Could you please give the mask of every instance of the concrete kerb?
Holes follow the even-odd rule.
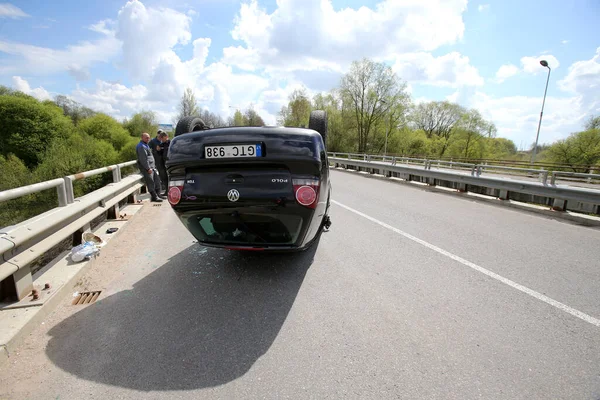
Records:
[[[390,178],[377,174],[360,173],[360,175],[368,178],[407,185],[411,187],[425,189],[425,190],[459,197],[474,201],[482,201],[497,206],[510,208],[543,216],[547,218],[560,220],[589,227],[600,227],[600,217],[590,216],[583,214],[570,211],[559,211],[553,210],[550,206],[534,205],[513,200],[503,200],[495,197],[477,194],[444,187],[430,186],[419,182],[409,181],[394,177]],[[356,173],[357,171],[352,169],[336,168],[331,168],[335,170],[348,173]]]
[[[69,275],[64,283],[55,288],[55,292],[50,295],[43,305],[14,309],[0,310],[0,324],[3,328],[0,332],[0,369],[9,366],[10,356],[23,342],[44,319],[56,309],[59,304],[72,294],[79,280],[96,262],[96,257],[86,261],[68,265]],[[100,225],[101,229],[105,229],[106,225],[117,222],[120,228],[111,235],[111,239],[104,248],[111,245],[111,242],[123,232],[125,227],[131,219],[127,218],[126,220],[114,221],[109,220],[105,223]],[[35,276],[34,287],[44,287],[46,273],[52,269]],[[69,257],[70,249],[62,253],[49,264],[63,262]],[[128,213],[128,216],[134,217],[140,209]],[[101,236],[100,232],[96,229],[96,235]],[[145,200],[143,204],[148,204]]]

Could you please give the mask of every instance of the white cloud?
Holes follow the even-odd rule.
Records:
[[[156,9],[145,7],[141,1],[128,1],[119,12],[115,37],[122,42],[122,66],[126,68],[132,78],[136,80],[150,79],[154,68],[168,59],[178,58],[172,50],[178,44],[186,45],[191,40],[190,23],[190,17],[184,14],[171,9],[160,8]]]
[[[518,146],[522,141],[526,147],[534,142],[542,104],[542,97],[523,96],[493,97],[479,91],[471,100],[470,106],[477,108],[483,116],[494,122],[498,129],[498,135],[513,140]],[[540,143],[549,143],[567,136],[573,132],[581,130],[586,114],[584,104],[579,96],[565,98],[548,96],[546,102],[540,134]]]
[[[527,56],[521,58],[521,62],[524,72],[532,74],[536,74],[542,72],[547,71],[545,67],[541,66],[540,61],[545,59],[548,63],[550,68],[555,69],[559,67],[559,62],[554,55],[546,54],[542,56],[534,57]]]
[[[259,65],[270,70],[276,69],[289,71],[320,68],[326,66],[332,71],[345,69],[351,61],[356,60],[358,55],[378,60],[392,59],[394,55],[410,52],[431,51],[443,45],[452,44],[461,39],[464,31],[462,14],[466,7],[466,0],[409,0],[402,2],[391,0],[382,1],[373,9],[363,6],[358,9],[346,8],[335,12],[331,0],[279,0],[277,9],[270,14],[259,7],[256,0],[243,4],[235,20],[232,37],[243,42],[248,52],[257,56]],[[227,52],[242,52],[238,49]]]
[[[444,87],[477,86],[483,85],[484,81],[475,67],[471,65],[468,57],[456,52],[449,53],[443,56],[435,57],[429,53],[422,52],[420,53],[407,53],[396,56],[396,62],[392,68],[401,78],[409,82],[425,84]]]
[[[594,56],[590,60],[578,61],[573,64],[569,67],[567,76],[563,80],[559,81],[559,87],[563,90],[571,92],[577,92],[581,93],[591,91],[599,93],[600,91],[600,47],[598,47]]]
[[[497,83],[503,83],[505,80],[522,72],[535,75],[541,72],[548,71],[540,63],[541,60],[546,60],[548,63],[550,68],[554,69],[559,67],[560,63],[552,54],[545,54],[541,56],[526,56],[521,58],[521,69],[513,64],[506,64],[501,66],[496,73],[496,77],[494,81]]]
[[[100,21],[99,22],[88,27],[90,30],[104,35],[111,36],[114,34],[114,29],[115,21],[108,19]]]
[[[481,12],[485,11],[490,9],[490,5],[488,4],[482,4],[478,6],[478,11]]]
[[[158,111],[160,117],[162,121],[166,113],[158,110],[165,109],[165,102],[148,100],[148,89],[142,85],[136,85],[131,88],[118,83],[111,83],[100,80],[96,80],[96,86],[92,89],[77,89],[70,95],[74,100],[83,104],[97,111],[106,113],[118,119],[129,117],[134,113],[144,109]]]
[[[578,61],[569,66],[568,73],[563,80],[559,80],[558,85],[561,90],[574,94],[579,95],[589,114],[596,114],[600,113],[600,47],[598,47],[594,56],[588,60]]]
[[[1,40],[0,41],[0,52],[17,57],[17,59],[7,67],[2,69],[2,73],[6,74],[11,73],[19,73],[35,75],[44,75],[67,71],[73,68],[86,68],[97,62],[105,62],[113,57],[118,53],[120,45],[113,35],[107,33],[100,39],[91,42],[87,41],[81,42],[75,45],[70,45],[65,48],[60,50]]]
[[[15,19],[27,17],[31,17],[29,15],[19,8],[9,3],[0,3],[0,18],[10,18]]]
[[[74,64],[67,67],[67,69],[68,73],[72,76],[78,81],[84,81],[89,80],[91,76],[90,72],[87,68],[80,66],[76,64]]]
[[[41,86],[35,89],[31,89],[30,84],[26,80],[19,76],[13,76],[12,79],[13,83],[13,87],[17,90],[34,97],[40,100],[49,100],[53,98],[48,91]]]
[[[235,47],[228,47],[223,49],[223,57],[222,62],[229,64],[234,65],[239,68],[246,71],[255,71],[257,67],[259,60],[259,56],[257,51],[253,49],[248,49],[241,46],[237,46]]]
[[[580,131],[583,127],[584,121],[591,115],[597,115],[600,111],[600,46],[593,57],[588,60],[577,61],[570,66],[567,75],[556,84],[561,90],[568,93],[570,97],[558,97],[561,93],[553,93],[550,86],[545,106],[540,134],[540,141],[545,144],[567,137],[570,133]],[[523,142],[526,147],[534,142],[543,99],[541,94],[537,96],[524,96],[494,97],[478,91],[470,100],[469,106],[479,109],[485,117],[493,121],[498,127],[498,135],[514,140],[517,145]],[[532,57],[523,64],[530,62],[532,67],[529,71],[535,73],[534,62],[538,62],[537,58]],[[547,57],[548,62],[558,66],[558,62]]]
[[[561,44],[565,45],[569,43],[571,41],[567,40],[563,40],[562,39]]]
[[[503,82],[504,80],[517,74],[520,70],[518,67],[512,64],[507,64],[501,66],[496,73],[496,81],[499,83]]]

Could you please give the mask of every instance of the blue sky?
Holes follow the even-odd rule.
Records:
[[[527,146],[534,141],[547,71],[539,65],[540,58],[549,60],[552,70],[540,140],[549,143],[580,129],[587,116],[600,113],[600,35],[594,35],[600,4],[597,0],[549,1],[386,0],[382,1],[337,0],[247,0],[165,0],[129,1],[120,0],[51,2],[32,0],[0,3],[0,82],[44,99],[60,93],[121,119],[142,108],[155,110],[162,122],[172,122],[177,101],[186,86],[194,88],[202,106],[226,116],[236,107],[252,105],[271,123],[293,89],[304,86],[312,94],[335,87],[351,62],[364,56],[388,63],[408,85],[416,102],[447,99],[478,109],[498,126],[498,135],[512,139],[518,145]]]

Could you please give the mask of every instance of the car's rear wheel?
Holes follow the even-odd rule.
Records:
[[[207,129],[207,126],[201,118],[194,116],[189,116],[183,118],[179,120],[176,127],[174,136],[178,136],[182,134],[203,130]]]
[[[323,144],[324,143],[326,147],[327,145],[328,123],[327,112],[323,110],[315,110],[310,113],[309,124],[309,129],[315,130],[315,131],[319,132],[323,140]]]

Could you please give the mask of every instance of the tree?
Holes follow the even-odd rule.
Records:
[[[457,104],[452,103],[448,101],[433,101],[426,103],[421,103],[416,106],[411,116],[411,120],[416,129],[420,129],[424,131],[429,139],[434,135],[446,138],[449,138],[454,127],[460,120],[465,111],[462,107]]]
[[[553,162],[569,165],[574,171],[578,170],[577,166],[586,166],[585,172],[588,172],[592,169],[586,167],[598,165],[600,162],[600,129],[592,129],[571,134],[568,138],[561,140],[551,145],[547,151],[549,159]]]
[[[91,117],[97,113],[91,109],[80,104],[64,95],[59,95],[54,98],[54,103],[58,106],[63,110],[64,115],[70,117],[74,124],[76,125],[82,120]]]
[[[205,124],[211,128],[214,128],[226,126],[226,124],[222,117],[220,115],[213,113],[208,110],[202,110],[199,115],[202,120],[203,120]]]
[[[289,97],[289,101],[287,106],[283,106],[279,114],[278,123],[284,126],[298,127],[302,126],[307,127],[308,125],[310,114],[312,106],[305,89],[296,89]]]
[[[323,110],[327,112],[328,120],[328,132],[326,145],[328,150],[333,152],[346,151],[354,151],[355,147],[351,137],[346,133],[353,128],[351,125],[352,119],[344,117],[339,90],[334,89],[329,93],[325,95],[320,93],[316,95],[313,100],[313,105],[314,109]]]
[[[129,120],[125,119],[123,122],[123,127],[128,131],[130,135],[134,137],[139,138],[143,132],[148,132],[151,136],[158,131],[158,124],[155,113],[151,111],[142,111],[133,115]]]
[[[244,122],[244,126],[253,126],[257,127],[264,126],[265,124],[262,118],[254,109],[252,105],[245,111],[245,112],[243,116]]]
[[[236,110],[234,114],[233,118],[230,122],[230,126],[243,126],[245,125],[244,121],[244,117],[241,111],[240,110]]]
[[[517,147],[513,141],[505,138],[497,138],[489,138],[485,141],[486,145],[486,151],[485,158],[500,159],[505,159],[509,157],[517,154]]]
[[[177,120],[181,119],[188,116],[198,116],[200,113],[199,107],[198,109],[196,98],[191,88],[186,88],[184,93],[179,103],[178,108]]]
[[[73,131],[73,125],[71,120],[63,115],[63,110],[53,104],[43,104],[34,98],[8,95],[2,95],[0,99],[0,125],[2,129],[2,140],[0,140],[0,153],[5,156],[12,152],[30,168],[35,167],[41,160],[41,156],[53,140],[63,140],[70,136]]]
[[[465,158],[474,158],[472,157],[482,158],[484,147],[480,145],[484,137],[490,138],[495,136],[497,131],[495,125],[486,121],[476,109],[470,109],[462,114],[460,119],[457,124],[457,128],[463,140],[463,152],[462,156]],[[474,146],[478,147],[477,155],[470,153]]]
[[[595,129],[600,129],[600,115],[596,116],[591,115],[588,119],[585,124],[584,130],[585,129],[587,131]]]
[[[343,108],[350,110],[355,123],[359,152],[366,152],[369,147],[369,141],[376,127],[383,126],[382,122],[389,112],[407,99],[406,86],[396,75],[389,66],[383,63],[377,63],[366,58],[359,61],[353,62],[348,73],[342,79],[340,91],[344,104]]]
[[[420,103],[415,107],[410,119],[415,128],[424,131],[429,139],[434,138],[435,146],[437,149],[437,155],[441,157],[447,150],[453,134],[467,111],[462,107],[457,104],[446,101],[434,101],[427,103]]]
[[[99,114],[81,121],[78,127],[80,131],[92,137],[106,141],[112,145],[118,152],[127,144],[131,142],[136,142],[136,140],[130,136],[128,131],[117,121],[111,117],[105,114]]]

